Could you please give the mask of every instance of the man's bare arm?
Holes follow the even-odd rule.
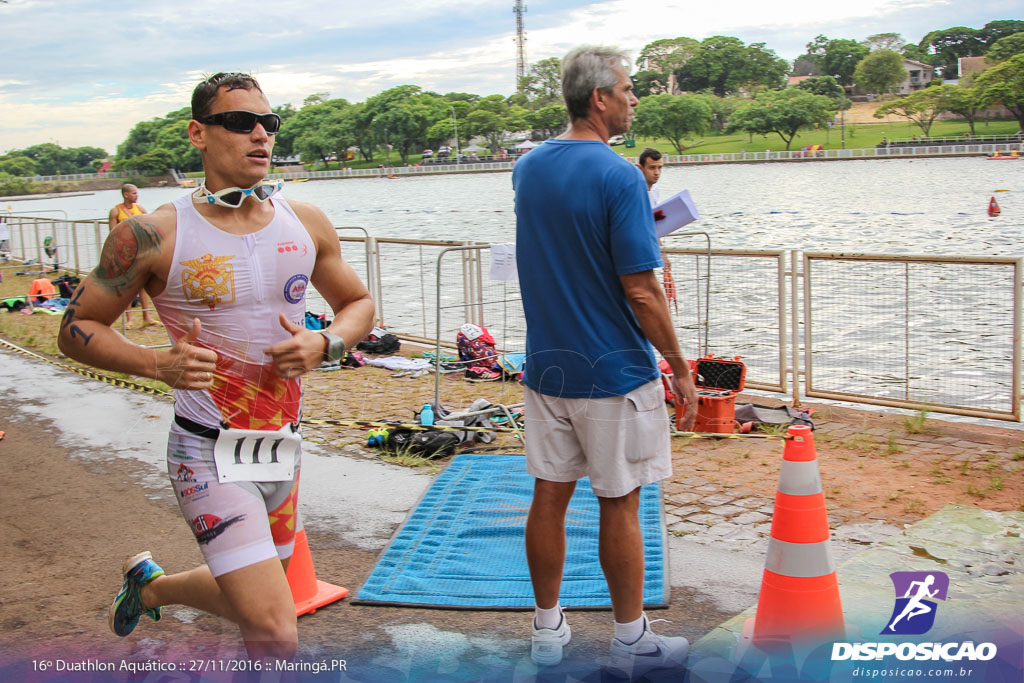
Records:
[[[64,314],[58,336],[59,347],[67,356],[98,368],[157,379],[177,388],[204,388],[209,385],[216,359],[216,352],[192,345],[198,335],[198,327],[170,349],[148,349],[131,342],[110,327],[130,305],[133,298],[148,282],[164,242],[159,225],[150,216],[133,218],[117,225],[107,238],[97,267],[77,288]]]
[[[334,319],[327,330],[353,345],[365,337],[373,326],[374,304],[366,287],[348,263],[343,260],[336,232],[325,214],[313,205],[292,201],[293,207],[313,239],[318,252],[311,279],[312,284],[328,303],[334,313]],[[272,356],[279,374],[285,378],[295,377],[318,366],[323,359],[326,341],[321,334],[286,323],[282,316],[281,324],[293,334],[292,338],[268,348],[265,352]]]
[[[686,413],[681,425],[682,430],[689,430],[695,422],[697,410],[697,395],[688,363],[681,351],[662,288],[652,270],[620,276],[627,300],[636,317],[645,336],[668,362],[673,371],[673,391],[677,398],[682,397],[686,404]]]

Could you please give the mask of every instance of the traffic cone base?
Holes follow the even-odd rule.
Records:
[[[304,528],[296,533],[293,551],[286,574],[295,604],[297,616],[314,612],[320,607],[346,597],[350,591],[346,588],[317,580]]]
[[[815,577],[792,577],[780,575],[765,569],[754,627],[754,642],[782,637],[789,637],[797,641],[803,636],[813,636],[816,640],[840,635],[845,631],[836,573]]]

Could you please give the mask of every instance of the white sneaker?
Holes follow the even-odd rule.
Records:
[[[644,613],[644,632],[636,642],[628,645],[614,637],[611,643],[608,670],[614,675],[631,679],[644,674],[654,669],[667,668],[681,666],[687,657],[689,649],[688,639],[681,637],[669,637],[656,634],[650,629],[651,623]],[[654,623],[668,620],[658,619]]]
[[[563,647],[571,641],[571,630],[562,612],[560,625],[556,629],[538,628],[533,620],[531,655],[532,661],[538,665],[545,666],[552,666],[561,662],[563,654]]]

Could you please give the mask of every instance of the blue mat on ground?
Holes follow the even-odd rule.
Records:
[[[533,609],[534,603],[524,545],[524,531],[535,481],[527,472],[523,455],[460,454],[438,476],[389,545],[353,603],[480,609]],[[560,602],[566,608],[610,608],[608,589],[598,558],[599,505],[587,478],[579,480],[566,517],[567,555]],[[660,487],[657,483],[643,487],[639,510],[645,550],[644,604],[649,608],[668,606],[670,590]]]

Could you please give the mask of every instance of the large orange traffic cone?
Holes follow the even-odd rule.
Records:
[[[992,217],[999,215],[1002,212],[996,201],[993,195],[992,197],[991,195],[990,200],[988,207],[988,215]]]
[[[348,596],[349,589],[317,580],[306,536],[304,529],[296,533],[293,553],[286,574],[295,604],[297,616],[313,612],[318,608]]]
[[[789,427],[778,484],[765,569],[753,629],[753,643],[761,648],[782,641],[823,640],[844,635],[844,623],[836,573],[829,545],[830,531],[811,428],[802,425]]]

